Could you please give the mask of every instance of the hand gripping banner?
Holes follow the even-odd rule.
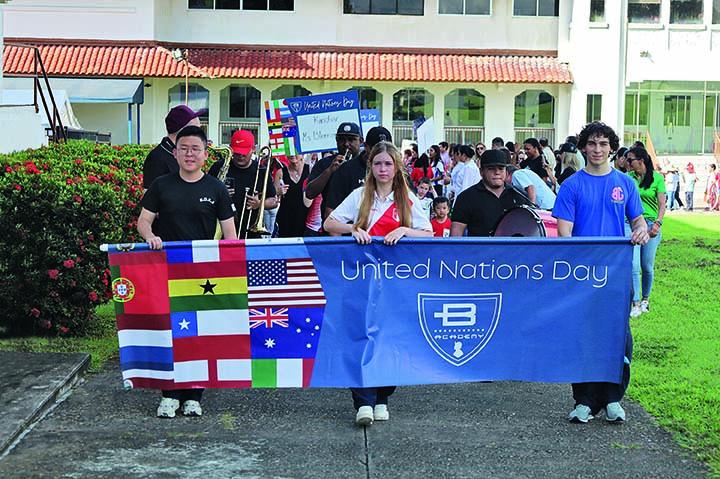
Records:
[[[344,238],[300,238],[287,240],[203,241],[165,243],[161,251],[150,251],[145,244],[108,246],[123,377],[126,386],[162,389],[241,387],[361,387],[499,380],[558,382],[621,381],[630,300],[632,247],[626,238],[452,238],[404,239],[392,247],[377,241],[365,246]]]

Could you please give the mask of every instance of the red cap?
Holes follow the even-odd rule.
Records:
[[[255,143],[255,139],[253,134],[249,131],[245,130],[237,130],[233,135],[231,141],[230,146],[233,152],[239,154],[243,155],[247,155],[251,152],[253,148]]]

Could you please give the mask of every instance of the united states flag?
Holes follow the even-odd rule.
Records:
[[[267,259],[251,261],[247,261],[248,295],[248,308],[268,308],[325,306],[326,300],[317,273],[310,258],[289,258],[285,259]]]

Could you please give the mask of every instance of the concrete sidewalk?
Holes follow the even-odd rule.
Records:
[[[599,418],[585,425],[571,424],[565,419],[572,406],[571,388],[565,384],[505,382],[400,387],[390,401],[391,420],[365,428],[356,427],[349,391],[338,389],[207,390],[203,402],[205,415],[199,418],[156,419],[154,413],[161,394],[154,390],[123,390],[119,364],[113,361],[101,374],[91,375],[0,459],[0,477],[5,478],[336,478],[704,478],[708,469],[690,458],[638,405],[624,401],[629,421],[623,424],[610,424]],[[18,422],[16,409],[10,406],[16,398],[53,397],[52,390],[33,388],[33,383],[41,384],[44,373],[33,366],[42,362],[34,355],[8,357],[0,351],[0,376],[3,384],[0,423]],[[82,368],[83,358],[72,354],[65,363],[52,354],[45,363],[57,378],[57,364],[67,364],[68,372]],[[16,378],[13,389],[6,389],[6,374]],[[6,428],[2,427],[0,440],[5,441]]]

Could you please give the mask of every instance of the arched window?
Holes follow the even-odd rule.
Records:
[[[226,121],[246,119],[259,120],[261,109],[260,99],[261,95],[259,90],[249,85],[231,85],[220,91],[220,117],[221,121]]]
[[[382,94],[373,88],[367,87],[358,86],[356,87],[352,87],[351,90],[356,90],[358,93],[360,105],[360,109],[367,110],[374,109],[381,110],[382,106]]]
[[[553,96],[547,92],[542,90],[526,90],[515,97],[514,120],[514,124],[516,128],[554,128],[554,113],[555,101]]]
[[[485,126],[485,96],[473,89],[455,89],[445,96],[445,126],[470,126],[481,127]]]
[[[283,85],[272,91],[271,96],[271,100],[276,100],[306,96],[313,94],[310,91],[299,85]]]
[[[433,109],[434,95],[423,89],[404,89],[396,92],[393,96],[393,122],[410,122],[421,117],[430,118],[433,114]]]
[[[187,88],[188,98],[188,106],[195,111],[205,109],[209,109],[209,91],[201,85],[194,83],[189,83]],[[185,104],[186,94],[185,83],[179,83],[169,89],[168,101],[169,105],[168,110],[175,106]],[[199,117],[202,123],[206,124],[208,120],[208,116],[206,112],[205,114]]]

